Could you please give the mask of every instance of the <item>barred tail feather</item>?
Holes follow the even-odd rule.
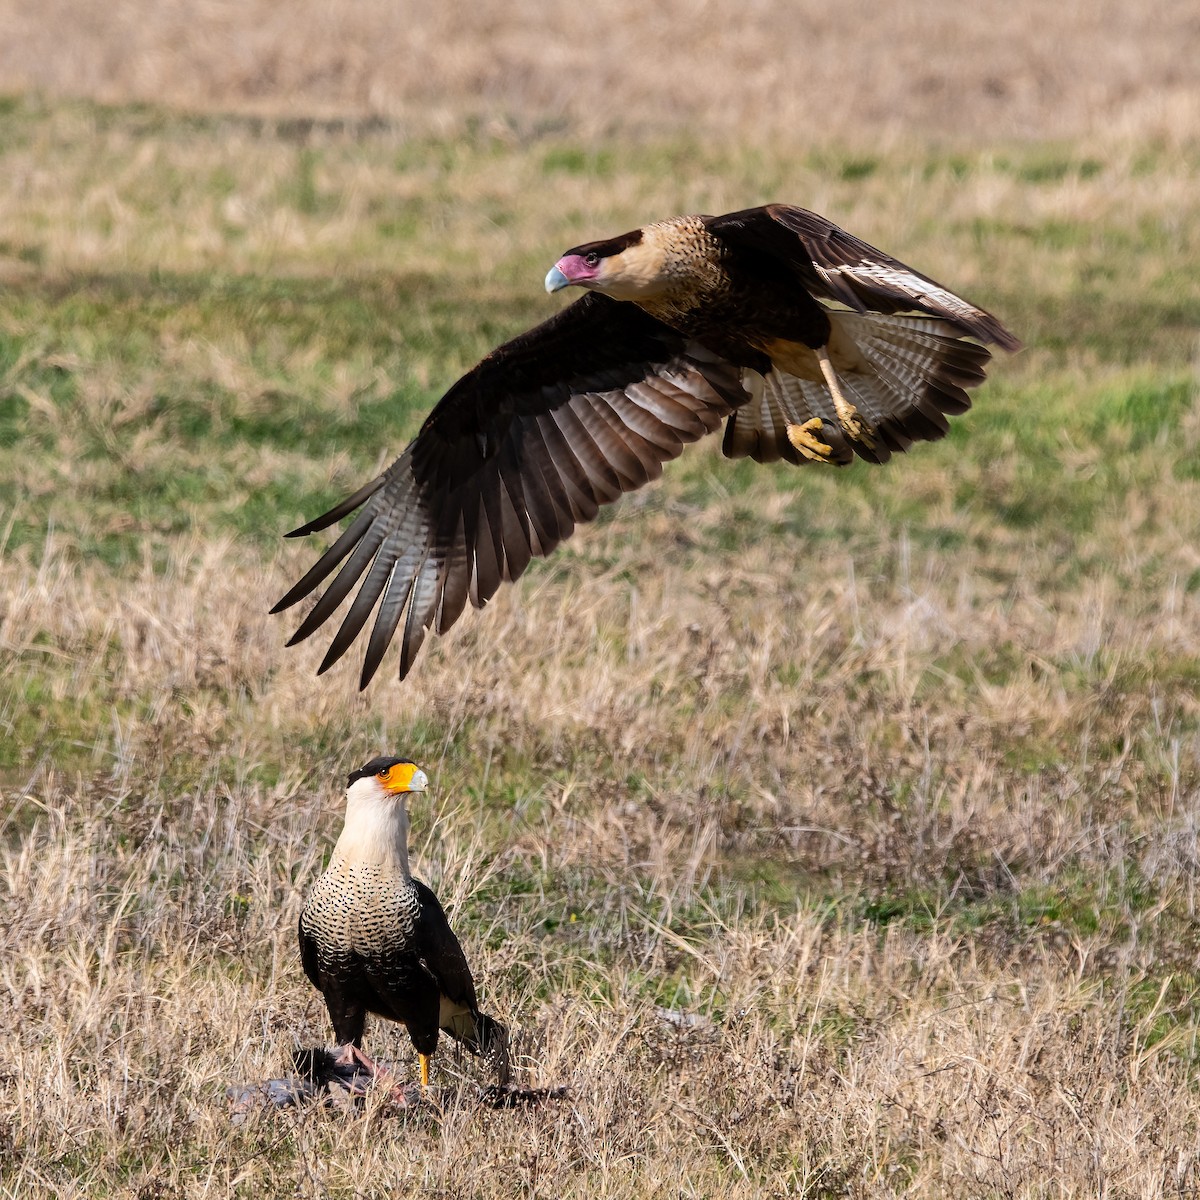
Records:
[[[507,1086],[511,1074],[509,1056],[509,1036],[506,1027],[485,1013],[462,1010],[450,1016],[441,1027],[463,1045],[474,1055],[483,1057],[488,1068],[494,1073],[497,1085]]]

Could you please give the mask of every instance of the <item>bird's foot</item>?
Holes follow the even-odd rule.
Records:
[[[832,446],[817,439],[816,433],[822,428],[823,422],[821,418],[815,416],[802,424],[790,424],[787,429],[787,438],[794,448],[807,458],[813,461],[829,463],[832,461]]]
[[[351,1043],[342,1046],[332,1062],[340,1082],[352,1096],[365,1096],[370,1086],[376,1085],[387,1088],[387,1100],[395,1107],[402,1108],[415,1107],[430,1100],[431,1096],[427,1088],[416,1083],[397,1081],[393,1071],[388,1067],[376,1062]]]
[[[847,436],[863,445],[869,449],[873,449],[876,445],[873,428],[863,419],[856,408],[852,405],[846,404],[846,411],[838,410],[839,422]]]
[[[377,1066],[373,1060],[352,1043],[348,1042],[342,1046],[333,1060],[335,1065],[356,1070],[362,1069],[372,1076],[384,1072],[383,1068]]]
[[[334,1071],[340,1083],[353,1095],[360,1096],[365,1095],[369,1085],[390,1079],[391,1073],[387,1068],[380,1065],[351,1043],[343,1045],[332,1061]]]

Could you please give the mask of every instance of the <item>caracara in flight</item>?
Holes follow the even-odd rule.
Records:
[[[984,381],[988,342],[1015,351],[1020,343],[995,317],[810,211],[780,203],[725,215],[678,217],[567,251],[545,277],[548,292],[576,285],[587,294],[545,322],[493,351],[449,389],[399,458],[378,478],[289,536],[304,536],[362,510],[273,610],[279,612],[310,594],[347,559],[288,643],[299,642],[323,624],[362,581],[319,669],[323,672],[342,656],[375,612],[359,680],[365,688],[401,625],[399,676],[406,677],[430,627],[444,634],[470,603],[481,608],[505,580],[516,580],[534,556],[547,555],[600,507],[660,476],[663,463],[724,423],[723,453],[765,462],[849,464],[856,455],[874,464],[948,431],[947,417],[969,408],[968,389]]]
[[[408,819],[405,795],[425,790],[428,777],[411,762],[393,757],[376,757],[348,778],[345,822],[328,867],[311,890],[299,922],[300,957],[307,977],[324,996],[341,1050],[336,1063],[361,1066],[373,1075],[381,1072],[360,1049],[368,1012],[405,1024],[419,1056],[421,1089],[428,1087],[430,1062],[442,1030],[486,1060],[503,1086],[508,1082],[507,1034],[503,1026],[479,1010],[473,979],[462,949],[437,898],[427,885],[411,877],[408,856]]]

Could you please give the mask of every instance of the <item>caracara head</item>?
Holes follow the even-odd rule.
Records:
[[[347,799],[357,799],[383,801],[426,790],[428,786],[428,778],[423,770],[410,761],[392,756],[381,756],[373,759],[349,775],[347,783]]]
[[[617,300],[640,300],[653,298],[665,290],[670,281],[663,267],[667,260],[666,248],[654,225],[607,240],[587,243],[568,250],[548,272],[545,281],[546,292],[553,293],[569,286],[577,286],[601,292]]]

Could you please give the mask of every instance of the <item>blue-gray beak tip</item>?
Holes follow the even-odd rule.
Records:
[[[552,294],[570,285],[570,281],[558,267],[555,266],[550,269],[545,278],[545,291]]]

